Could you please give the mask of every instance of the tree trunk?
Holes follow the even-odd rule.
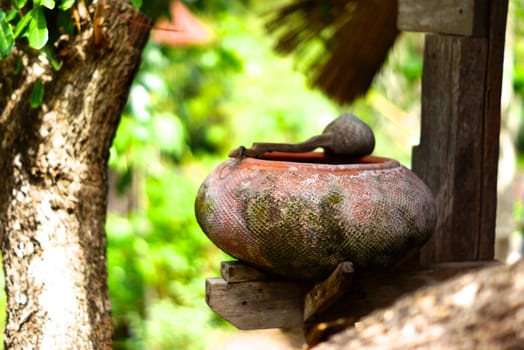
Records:
[[[106,40],[94,46],[92,24],[84,23],[81,32],[59,52],[64,60],[60,71],[54,71],[38,52],[27,51],[24,56],[19,49],[10,57],[0,62],[0,112],[0,233],[7,294],[7,323],[5,331],[5,347],[11,349],[111,349],[111,331],[110,304],[107,286],[105,221],[107,180],[106,165],[110,147],[131,82],[140,62],[140,54],[147,40],[148,30],[133,23],[150,23],[124,1],[112,1],[110,10],[105,11]],[[43,105],[33,110],[28,102],[37,80],[44,81],[45,91]],[[20,59],[25,63],[23,71],[17,74],[15,70]]]
[[[459,350],[482,349],[523,349],[524,342],[524,259],[511,266],[498,266],[467,274],[436,286],[430,287],[403,298],[387,309],[377,311],[364,318],[352,328],[334,336],[328,341],[314,348],[316,350],[384,349],[395,350],[426,349]]]

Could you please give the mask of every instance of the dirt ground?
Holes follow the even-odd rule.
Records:
[[[283,330],[271,329],[269,330],[239,331],[222,335],[217,340],[208,350],[296,350],[303,349],[304,343],[303,334],[301,329]]]

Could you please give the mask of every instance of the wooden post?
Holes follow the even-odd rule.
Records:
[[[459,27],[458,32],[450,32],[457,35],[426,35],[422,87],[422,121],[420,146],[413,148],[412,169],[425,181],[437,199],[438,222],[434,236],[421,251],[421,263],[426,264],[448,261],[487,260],[493,259],[496,209],[498,151],[500,124],[500,102],[504,40],[508,0],[473,1],[463,2],[470,5],[448,13],[457,14],[456,22],[461,18],[467,18],[470,28]],[[431,10],[447,2],[433,0],[400,0],[400,8],[409,9],[417,1],[418,21],[413,20],[414,16],[399,16],[399,28],[417,31],[443,32],[441,21],[436,21],[432,31],[431,18],[437,18]],[[487,30],[478,29],[483,21]],[[424,20],[419,17],[426,15],[428,19]]]

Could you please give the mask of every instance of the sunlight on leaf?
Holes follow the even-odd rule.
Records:
[[[15,27],[14,36],[15,38],[19,38],[24,32],[25,34],[25,30],[27,27],[32,18],[32,12],[27,12],[16,25]]]
[[[26,5],[27,1],[28,0],[16,0],[12,2],[15,7],[15,8],[20,9],[21,9]]]
[[[47,25],[43,9],[42,7],[36,7],[30,12],[31,16],[31,19],[29,23],[28,33],[28,37],[29,43],[31,47],[36,49],[40,49],[47,43],[48,37],[48,32]]]
[[[6,17],[7,21],[9,22],[16,18],[18,15],[18,11],[16,9],[12,9],[8,11]]]
[[[55,5],[55,1],[53,0],[41,0],[41,6],[43,6],[51,10],[54,9]]]
[[[14,45],[14,38],[11,25],[7,21],[6,14],[0,9],[0,59],[8,56],[11,52]]]
[[[63,0],[58,7],[62,10],[67,10],[71,8],[74,5],[75,1],[76,0]]]

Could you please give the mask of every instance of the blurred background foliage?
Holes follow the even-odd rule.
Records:
[[[111,174],[110,205],[107,221],[110,289],[115,327],[115,349],[205,349],[219,333],[232,330],[205,306],[204,280],[219,275],[219,262],[228,258],[210,243],[199,228],[194,217],[194,200],[198,187],[208,173],[226,158],[231,149],[257,141],[300,141],[320,132],[327,123],[343,112],[350,111],[369,123],[375,131],[377,140],[375,154],[395,158],[409,167],[411,147],[419,142],[420,80],[422,68],[423,34],[402,34],[367,94],[349,106],[335,105],[319,92],[310,89],[303,75],[296,71],[292,58],[275,55],[272,49],[275,40],[264,31],[264,16],[283,1],[233,1],[214,0],[210,1],[189,1],[185,3],[213,32],[214,40],[206,45],[187,47],[168,47],[150,41],[143,55],[143,63],[132,87],[128,103],[115,139],[110,158]],[[524,91],[524,21],[516,21],[513,51],[515,66],[512,70],[515,99],[519,104]],[[524,18],[523,2],[517,0],[512,8],[515,18]],[[524,147],[524,135],[520,139],[521,152]]]

